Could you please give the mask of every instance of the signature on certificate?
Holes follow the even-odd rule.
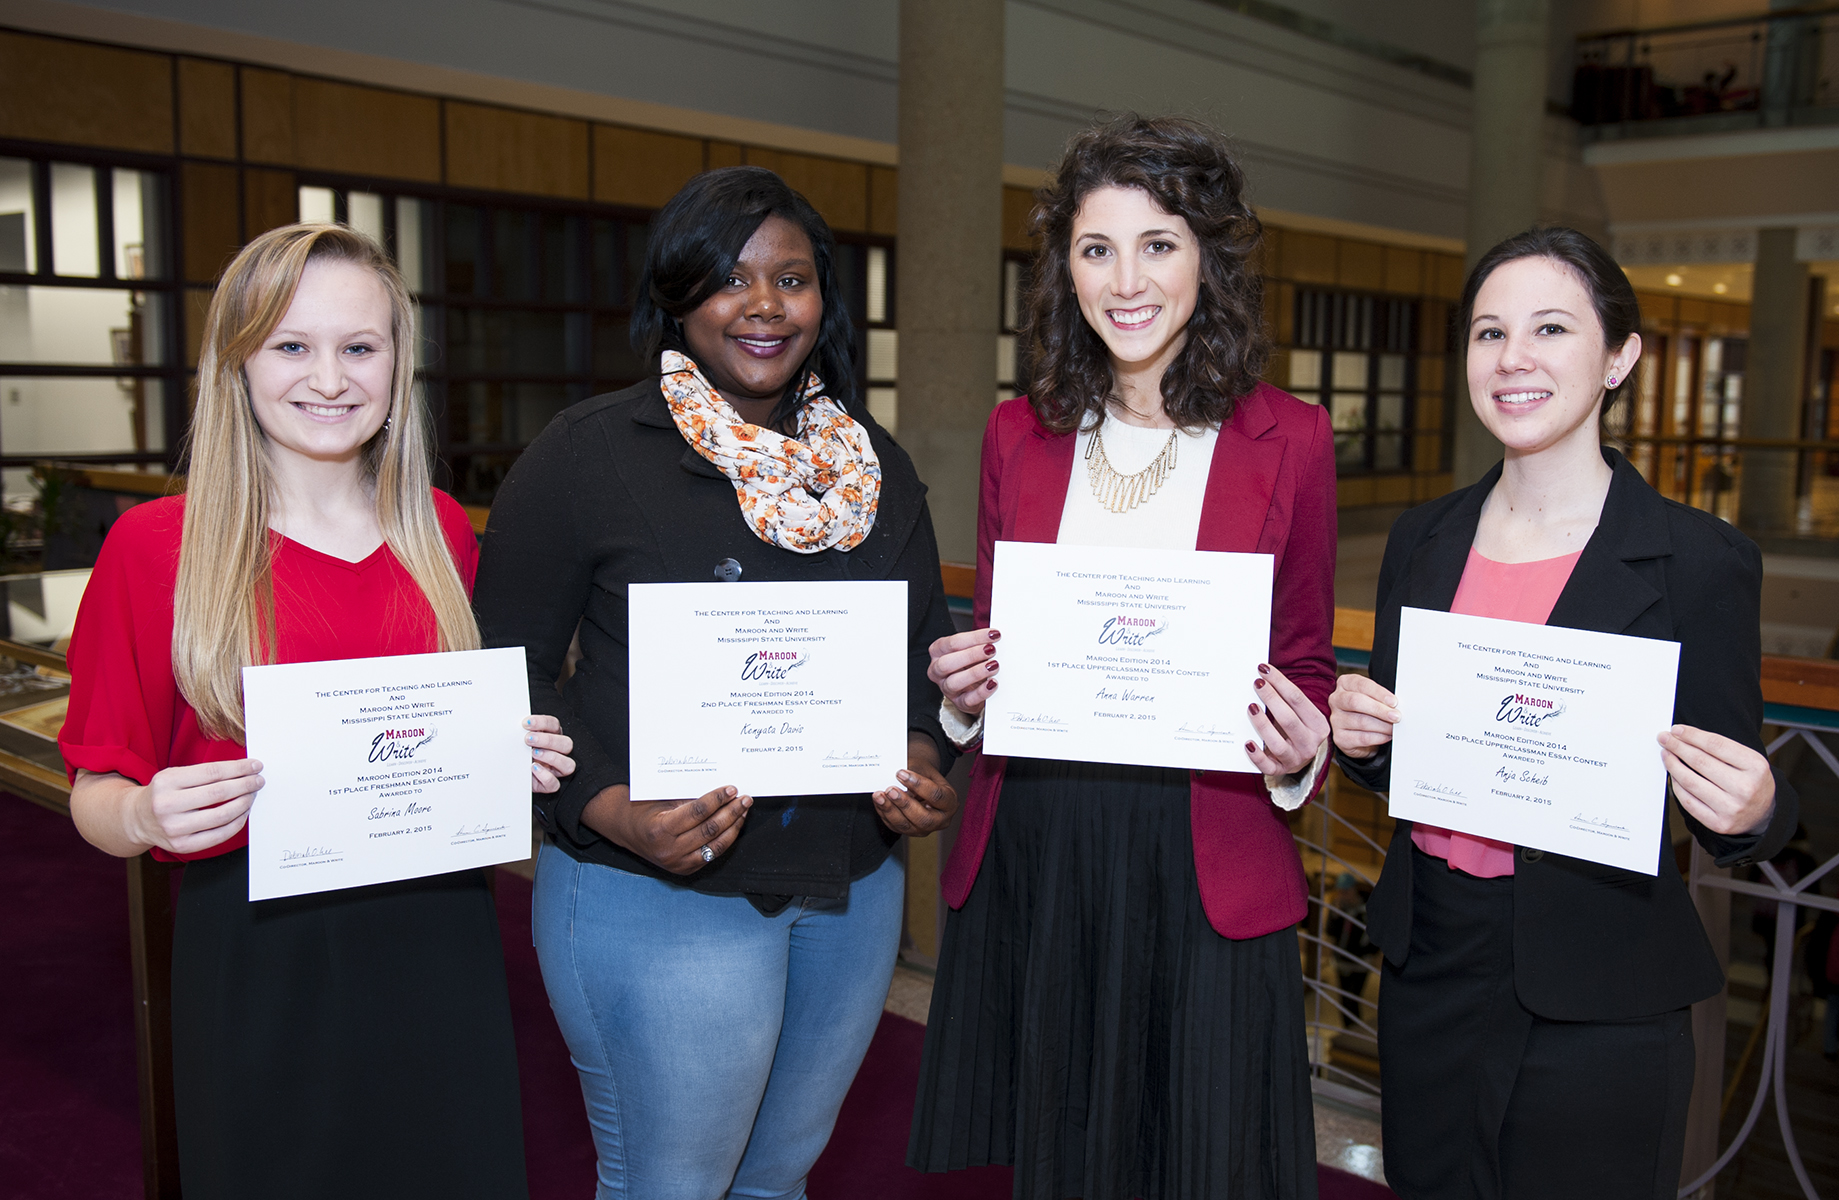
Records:
[[[691,755],[660,755],[657,759],[658,766],[681,766],[708,765],[713,761],[706,757]]]
[[[1598,829],[1623,833],[1629,832],[1626,827],[1614,824],[1600,817],[1593,817],[1579,814],[1571,818],[1574,822],[1590,826]]]
[[[1437,784],[1425,780],[1419,779],[1413,781],[1413,790],[1416,794],[1460,799],[1464,797],[1464,792],[1460,788],[1446,784]]]
[[[464,825],[455,831],[452,837],[477,837],[486,836],[503,832],[506,827],[502,825]]]
[[[322,846],[309,846],[304,848],[292,850],[283,850],[281,857],[281,862],[290,862],[314,859],[321,859],[336,855],[338,851]]]
[[[823,761],[828,762],[851,763],[871,763],[878,762],[881,756],[878,752],[847,750],[843,751],[830,751],[825,754]]]
[[[1026,714],[1011,712],[1009,718],[1012,724],[1028,726],[1053,727],[1063,727],[1068,723],[1063,719],[1048,713]]]
[[[1211,723],[1201,723],[1185,722],[1176,729],[1177,734],[1214,738],[1221,737],[1235,737],[1234,731],[1220,728]]]

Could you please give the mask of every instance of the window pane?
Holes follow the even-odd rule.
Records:
[[[0,377],[0,449],[12,455],[63,455],[164,450],[163,381],[151,379]]]
[[[897,379],[898,335],[895,330],[873,329],[867,332],[867,375],[871,381],[892,381]]]
[[[1401,354],[1386,354],[1379,356],[1378,386],[1381,391],[1401,391],[1405,389],[1406,356]]]
[[[373,193],[351,192],[347,199],[348,224],[355,230],[371,237],[381,244],[385,242],[384,215],[384,201],[382,196]]]
[[[450,442],[455,445],[502,446],[522,446],[535,437],[570,401],[566,388],[557,384],[477,382],[452,386],[448,411]]]
[[[417,294],[428,290],[427,267],[431,257],[430,237],[432,225],[429,202],[407,197],[399,197],[395,200],[396,212],[396,250],[397,264],[411,292]]]
[[[1331,420],[1333,428],[1338,432],[1348,432],[1364,430],[1366,426],[1366,397],[1364,393],[1337,393],[1332,397]]]
[[[117,169],[112,172],[115,266],[117,277],[125,279],[164,279],[167,275],[165,244],[165,193],[163,176],[149,172]]]
[[[471,206],[449,205],[446,212],[445,291],[457,295],[485,295],[487,285],[480,255],[481,230],[483,215],[480,209]]]
[[[1375,439],[1373,468],[1377,471],[1395,471],[1404,469],[1406,465],[1404,458],[1405,434],[1380,434]]]
[[[33,272],[37,270],[34,232],[35,222],[30,163],[24,160],[0,158],[0,271]]]
[[[1322,356],[1319,351],[1305,350],[1291,351],[1289,362],[1288,385],[1289,390],[1301,396],[1305,393],[1320,393],[1322,379]],[[1312,398],[1319,403],[1319,395]]]
[[[898,417],[897,389],[892,387],[872,387],[867,390],[867,405],[875,420],[890,432],[897,435]]]
[[[1405,396],[1396,394],[1382,394],[1378,397],[1377,410],[1377,429],[1384,431],[1401,431],[1406,429],[1405,412]]]
[[[456,308],[449,311],[447,361],[453,373],[515,373],[553,375],[569,370],[567,314],[557,313]]]
[[[997,348],[997,383],[1007,385],[1014,384],[1016,380],[1016,337],[1012,334],[1003,334],[998,337]]]
[[[1336,447],[1336,461],[1338,467],[1359,469],[1365,467],[1365,437],[1361,434],[1337,434],[1335,439]]]
[[[1012,330],[1019,327],[1019,313],[1021,282],[1021,266],[1018,262],[1012,260],[1004,262],[1003,296],[1003,329]]]
[[[866,319],[870,322],[879,323],[887,320],[888,302],[888,256],[886,247],[870,246],[867,253],[866,274]]]
[[[94,168],[70,164],[52,164],[51,169],[53,262],[55,273],[62,276],[94,278],[100,274],[99,247],[96,205],[96,173]]]
[[[165,297],[114,289],[0,286],[0,362],[53,363],[84,365],[158,365],[163,362]]]
[[[298,189],[298,200],[299,220],[304,223],[332,223],[335,219],[335,198],[333,190],[329,188],[303,186]]]
[[[600,381],[625,384],[636,380],[645,373],[631,345],[628,321],[624,318],[602,317],[595,322],[594,337],[594,375]]]
[[[1333,386],[1338,389],[1365,389],[1368,384],[1368,355],[1354,352],[1338,352],[1333,355]]]
[[[597,300],[604,304],[626,304],[619,255],[622,229],[618,223],[604,219],[595,219],[592,224],[592,257],[593,291]]]

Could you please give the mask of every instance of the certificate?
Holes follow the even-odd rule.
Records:
[[[523,648],[499,649],[245,667],[243,677],[248,754],[262,763],[265,784],[255,799],[248,822],[251,901],[417,877],[527,858],[531,851],[530,752],[520,723],[531,712]]]
[[[993,754],[1243,772],[1256,771],[1243,747],[1257,737],[1249,717],[1258,665],[1268,660],[1274,559],[1262,554],[1159,550],[1001,541],[995,546],[991,625],[999,631],[1000,685],[986,706],[984,748]]]
[[[754,796],[854,793],[887,789],[907,762],[907,585],[905,581],[833,581],[825,582],[635,584],[629,588],[630,798],[635,801],[691,798],[728,784]]]
[[[1679,643],[1405,607],[1402,611],[1395,694],[1403,717],[1393,733],[1390,815],[1655,875],[1665,818],[1666,774],[1656,735],[1672,724]]]

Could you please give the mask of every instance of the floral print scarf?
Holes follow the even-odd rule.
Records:
[[[822,380],[813,372],[807,379],[796,439],[743,421],[686,354],[667,349],[661,356],[662,389],[676,427],[690,446],[733,481],[745,519],[762,541],[799,553],[813,554],[833,546],[845,551],[858,547],[874,526],[879,498],[882,471],[866,430],[825,394]]]

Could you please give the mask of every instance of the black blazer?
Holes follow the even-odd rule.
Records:
[[[907,580],[910,609],[906,687],[910,727],[933,737],[948,770],[956,753],[938,726],[939,690],[926,676],[931,641],[952,631],[924,489],[907,455],[859,404],[851,407],[879,457],[883,480],[874,528],[856,549],[801,554],[762,542],[743,516],[731,481],[684,442],[655,380],[580,402],[558,415],[518,458],[497,494],[483,542],[474,600],[486,646],[526,646],[533,709],[556,715],[575,744],[576,772],[556,794],[536,796],[538,814],[560,848],[571,856],[719,894],[745,894],[769,912],[791,894],[842,898],[850,882],[879,867],[897,838],[880,820],[868,795],[759,797],[731,851],[686,879],[669,874],[603,838],[580,820],[587,803],[603,789],[629,780],[628,586],[638,582],[714,582],[723,563],[738,564],[742,581]],[[582,657],[559,692],[556,683],[577,628]]]
[[[1681,642],[1674,719],[1761,749],[1759,602],[1762,564],[1755,544],[1717,517],[1660,497],[1619,453],[1603,451],[1614,472],[1600,521],[1552,611],[1550,625]],[[1652,877],[1532,848],[1519,847],[1514,870],[1514,960],[1516,992],[1528,1010],[1554,1020],[1615,1020],[1657,1014],[1686,1006],[1720,991],[1723,975],[1664,835],[1656,849],[1659,873]],[[1479,483],[1405,512],[1389,535],[1380,577],[1371,677],[1390,690],[1395,684],[1401,607],[1449,610],[1473,543],[1483,503],[1501,475],[1498,463]],[[1368,909],[1370,937],[1396,966],[1405,963],[1411,942],[1414,850],[1409,821],[1400,820]],[[1775,810],[1765,831],[1746,837],[1722,837],[1681,812],[1694,835],[1722,867],[1772,858],[1791,837],[1799,814],[1795,792],[1777,772]],[[1348,777],[1378,792],[1389,788],[1389,746],[1363,761],[1336,754]]]

